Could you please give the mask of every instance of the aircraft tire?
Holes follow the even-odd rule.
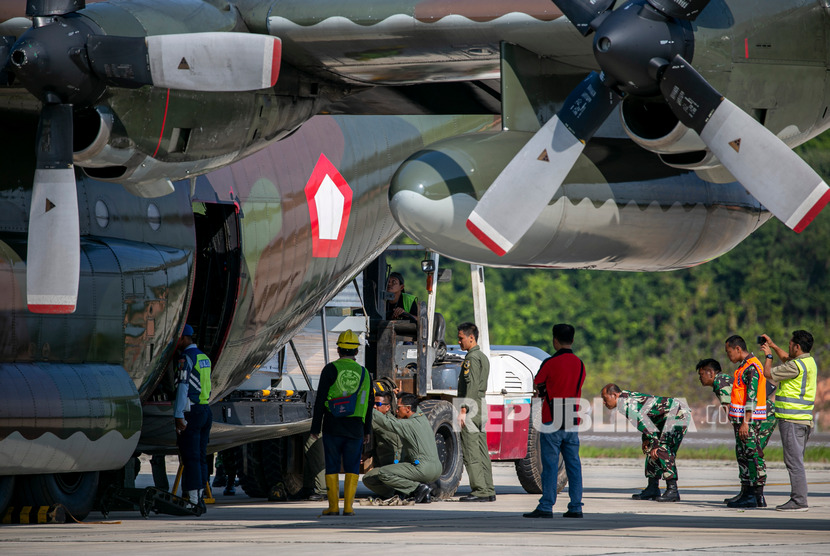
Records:
[[[243,448],[239,457],[238,472],[241,487],[250,498],[267,498],[272,495],[272,488],[281,482],[285,493],[289,496],[297,493],[302,487],[302,474],[290,472],[286,469],[286,450],[290,448],[293,437],[270,439],[247,444]]]
[[[287,465],[289,452],[292,448],[297,449],[296,445],[292,447],[293,437],[283,437],[261,441],[264,466],[263,474],[265,478],[269,494],[274,486],[281,482],[285,495],[290,496],[295,494],[303,487],[303,480],[302,473],[295,473],[288,470]],[[302,446],[299,450],[300,458],[302,458]]]
[[[262,447],[260,442],[253,442],[241,446],[241,456],[238,461],[238,467],[237,471],[241,487],[248,496],[252,498],[267,498],[268,494],[268,490],[264,474],[262,460]]]
[[[79,521],[85,519],[91,511],[96,498],[100,474],[96,471],[89,472],[35,475],[20,477],[18,492],[18,497],[22,505],[41,506],[51,506],[55,504],[61,504],[72,517]]]
[[[433,498],[445,499],[454,495],[459,485],[463,470],[463,463],[459,433],[454,426],[454,413],[452,404],[444,400],[426,400],[419,403],[419,408],[429,420],[434,430],[439,454],[442,464],[442,473],[438,480],[431,484]]]
[[[540,432],[533,428],[532,422],[529,423],[528,442],[528,448],[526,457],[515,462],[515,466],[518,478],[520,483],[526,492],[530,494],[542,494],[542,482],[541,478],[542,470],[542,462],[540,444]],[[557,493],[561,492],[567,484],[567,475],[563,457],[560,453],[557,477]]]
[[[0,476],[0,516],[4,515],[7,508],[12,498],[14,492],[15,480],[15,476]]]

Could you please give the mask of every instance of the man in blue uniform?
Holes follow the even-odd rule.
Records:
[[[178,347],[181,352],[178,369],[176,396],[174,407],[175,426],[178,434],[178,445],[183,465],[183,474],[182,489],[191,503],[200,505],[205,510],[202,494],[209,477],[206,453],[212,421],[212,416],[208,405],[211,389],[211,361],[193,342],[194,329],[186,323]]]

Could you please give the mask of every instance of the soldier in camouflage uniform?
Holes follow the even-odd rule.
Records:
[[[730,361],[738,366],[733,376],[733,383],[729,408],[729,419],[733,424],[736,442],[736,456],[743,493],[726,502],[728,507],[741,508],[755,508],[759,506],[759,501],[764,504],[763,491],[766,480],[766,471],[763,448],[760,442],[760,424],[767,419],[766,380],[763,373],[763,366],[757,358],[747,350],[745,341],[740,336],[732,335],[725,342],[725,351]]]
[[[673,398],[655,396],[622,390],[615,384],[607,384],[601,393],[605,406],[610,409],[616,408],[642,432],[642,452],[647,455],[645,469],[648,486],[638,494],[631,495],[633,499],[646,500],[656,500],[660,502],[675,502],[680,500],[677,484],[676,454],[691,422],[691,411],[686,405]],[[659,480],[661,476],[666,482],[667,487],[664,493],[660,495]]]
[[[734,377],[723,372],[719,363],[716,359],[705,359],[698,362],[696,367],[701,385],[710,386],[717,397],[722,407],[728,410],[731,400],[731,394]],[[760,423],[758,433],[758,442],[762,450],[766,447],[772,434],[776,427],[777,421],[772,403],[769,403],[770,396],[775,392],[775,386],[767,381],[767,418]],[[739,475],[742,487],[740,493],[733,497],[724,499],[724,503],[737,501],[740,497],[746,494],[746,486],[750,484],[749,469],[739,461]],[[756,493],[756,502],[759,507],[767,507],[763,492]]]

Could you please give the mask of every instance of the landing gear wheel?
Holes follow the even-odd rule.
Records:
[[[242,447],[240,456],[237,461],[241,464],[237,469],[241,487],[249,497],[258,498],[286,499],[301,490],[303,482],[302,473],[288,468],[288,462],[293,460],[289,457],[291,449],[303,451],[293,436],[256,442],[247,444]],[[277,496],[277,492],[273,489],[278,485],[281,495]]]
[[[262,451],[260,442],[252,442],[241,447],[242,453],[242,457],[238,460],[241,465],[238,467],[237,471],[241,487],[248,496],[252,498],[268,498],[268,489],[263,470]]]
[[[543,465],[542,462],[540,440],[540,432],[534,429],[531,420],[528,433],[528,448],[526,457],[515,462],[515,466],[518,478],[522,486],[527,493],[534,494],[542,494],[542,481],[541,477]],[[567,484],[567,475],[563,457],[560,453],[557,475],[557,493],[561,492]]]
[[[38,506],[51,506],[55,504],[62,504],[73,518],[79,521],[85,519],[92,509],[96,496],[99,478],[99,472],[74,473],[33,475],[23,478],[18,491],[20,499],[25,505]]]
[[[420,403],[418,407],[428,419],[434,430],[439,457],[442,464],[442,473],[438,480],[430,484],[433,498],[445,499],[454,495],[459,485],[463,469],[463,464],[459,431],[455,431],[453,405],[446,400],[425,400]]]

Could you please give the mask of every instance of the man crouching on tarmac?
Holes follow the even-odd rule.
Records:
[[[397,495],[402,499],[413,498],[416,503],[429,502],[430,490],[428,484],[438,479],[442,470],[432,427],[425,415],[417,411],[418,399],[414,394],[406,393],[397,398],[397,419],[376,409],[373,418],[378,429],[397,434],[402,443],[403,462],[372,469],[363,476],[363,484],[383,499],[387,499]]]
[[[691,411],[674,398],[661,397],[622,390],[615,384],[608,384],[602,390],[601,394],[605,406],[609,409],[615,408],[634,424],[642,434],[642,453],[647,454],[645,470],[648,486],[638,494],[631,495],[633,499],[646,500],[655,500],[659,502],[676,502],[680,500],[677,484],[676,454],[691,422]],[[661,475],[666,482],[666,491],[661,495],[658,482]]]

